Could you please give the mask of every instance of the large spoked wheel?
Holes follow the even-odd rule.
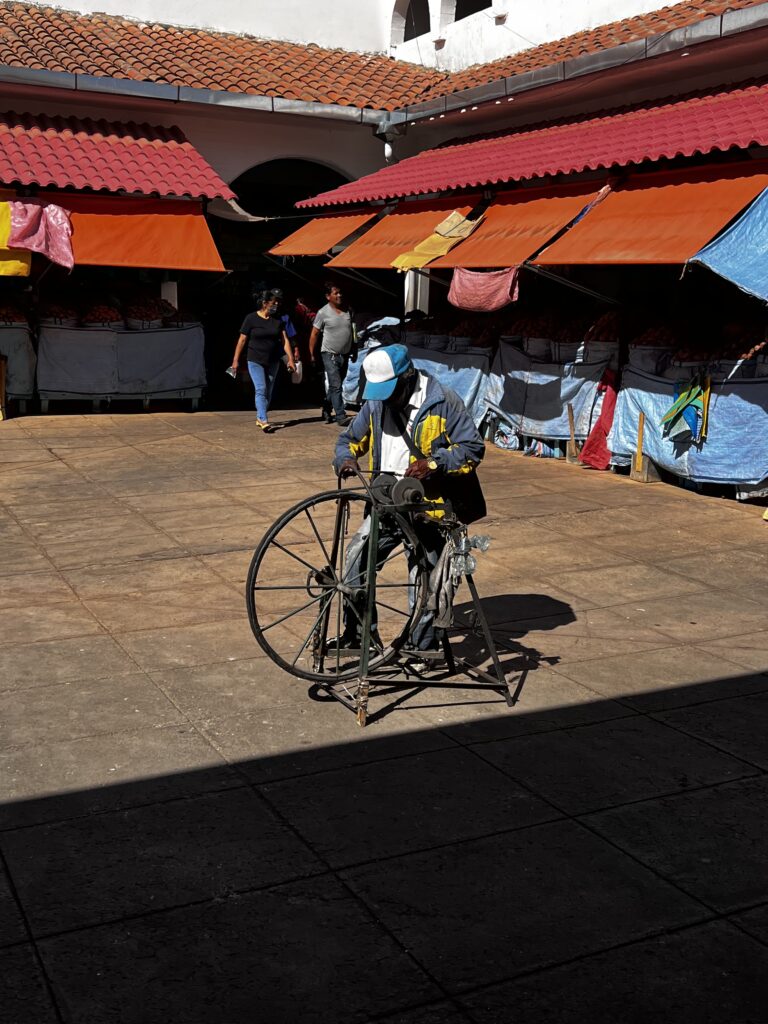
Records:
[[[367,494],[348,489],[322,493],[291,508],[270,528],[256,548],[248,574],[246,596],[250,624],[257,641],[272,661],[293,675],[319,683],[353,678],[359,674],[361,655],[360,639],[370,583],[374,588],[375,608],[368,667],[375,668],[387,663],[407,639],[425,604],[428,588],[428,569],[413,527],[405,517],[392,510],[381,515],[375,580],[368,580],[368,531],[370,527],[371,499]]]

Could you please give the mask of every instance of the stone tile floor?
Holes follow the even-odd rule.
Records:
[[[433,1024],[509,1022],[766,1022],[768,1002],[768,529],[754,508],[490,450],[482,470],[494,543],[476,577],[511,671],[533,661],[514,710],[489,693],[468,688],[423,690],[394,706],[378,700],[376,721],[361,731],[348,711],[285,676],[264,657],[249,632],[242,591],[252,549],[275,516],[299,498],[334,485],[329,466],[334,429],[302,416],[271,437],[260,434],[250,413],[25,417],[0,424],[0,1014],[3,1024],[183,1024],[304,1021]]]

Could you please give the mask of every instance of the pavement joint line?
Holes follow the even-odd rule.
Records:
[[[363,911],[366,915],[394,944],[425,978],[429,979],[445,1000],[455,1006],[455,1001],[446,988],[379,916],[364,898],[358,893],[340,873],[341,869],[332,868],[327,858],[308,841],[304,837],[290,819],[289,820],[266,794],[260,793],[261,798],[279,820],[303,843],[308,847],[313,855],[326,866],[337,882]]]
[[[582,819],[587,816],[618,810],[637,805],[650,803],[669,798],[679,798],[729,785],[737,785],[742,782],[759,778],[766,775],[765,770],[757,766],[747,765],[755,770],[739,777],[688,787],[684,789],[658,793],[648,796],[577,812],[569,811],[558,804],[555,799],[547,796],[536,788],[534,784],[529,783],[505,770],[502,766],[490,761],[469,745],[467,748],[486,764],[492,767],[535,797],[551,806],[560,815],[560,819],[566,819],[588,827]],[[518,830],[501,830],[499,834]],[[589,723],[598,726],[604,723]],[[633,858],[642,863],[638,858]],[[480,744],[481,747],[488,744]]]
[[[648,711],[645,716],[689,738],[706,745],[736,760],[762,774],[766,774],[766,767],[758,764],[741,755],[734,753],[719,745],[710,739],[703,738],[677,724],[668,722],[658,716],[663,713],[659,711]],[[754,694],[742,694],[738,697],[748,697]],[[738,699],[735,695],[732,697],[723,699]],[[686,710],[686,708],[668,710]]]
[[[332,871],[324,870],[296,875],[285,880],[250,887],[229,889],[220,893],[162,907],[154,907],[116,917],[111,917],[78,926],[37,933],[33,939],[40,943],[101,928],[130,923],[161,915],[180,912],[195,907],[203,906],[272,891],[304,881],[320,879],[332,875]]]
[[[702,907],[710,914],[720,917],[726,916],[702,898],[690,892],[676,881],[640,858],[592,826],[584,819],[589,815],[601,814],[602,811],[591,811],[579,816],[573,816],[572,820],[577,823],[593,835],[636,863],[687,898]],[[690,790],[664,798],[654,797],[642,802],[652,802],[661,799],[675,799],[690,795]],[[704,788],[709,789],[750,780],[741,779],[717,784]],[[741,911],[728,910],[728,914],[736,913]]]
[[[153,807],[181,803],[190,803],[204,797],[213,797],[244,790],[250,788],[248,784],[233,773],[230,784],[208,789],[143,802],[122,804],[97,810],[89,810],[59,818],[53,818],[32,822],[6,825],[0,824],[0,850],[2,846],[2,836],[9,833],[28,832],[118,814],[123,815],[127,812],[147,809]],[[14,802],[20,804],[33,803],[50,797],[33,797]],[[65,800],[83,790],[74,790],[69,793],[60,794]],[[202,771],[229,767],[223,764],[218,766],[209,766]],[[134,780],[117,786],[130,785],[143,780]],[[0,806],[5,807],[14,805],[6,803]],[[190,773],[201,769],[189,769]]]
[[[515,974],[474,987],[462,988],[458,991],[458,997],[462,999],[495,989],[504,985],[576,965],[593,958],[633,947],[664,936],[673,936],[697,929],[712,923],[723,922],[731,923],[726,915],[711,914],[695,921],[681,925],[668,927],[652,931],[648,934],[617,943],[607,947],[593,950],[560,961],[556,961],[523,970]]]
[[[27,937],[26,945],[31,948],[32,954],[41,977],[52,1008],[59,1024],[63,1024],[64,1020],[55,992],[54,987],[48,973],[46,965],[42,957],[32,928],[4,854],[0,847],[0,877],[4,876]]]
[[[550,670],[587,690],[603,701],[615,702],[641,715],[647,716],[654,714],[727,700],[764,693],[764,689],[738,694],[729,694],[707,698],[695,698],[686,703],[667,708],[643,709],[635,707],[630,701],[652,694],[663,694],[698,685],[705,686],[711,683],[717,683],[719,679],[688,682],[666,689],[640,691],[640,692],[613,696],[602,693],[586,683],[569,675],[567,671],[569,665],[582,665],[593,661],[610,660],[614,655],[602,658],[586,659],[582,661],[548,666]],[[656,653],[660,650],[674,650],[678,648],[665,647],[636,652],[640,654]],[[765,675],[761,672],[751,672],[747,670],[741,674],[750,677]],[[768,676],[766,676],[765,689],[768,689]],[[731,662],[736,667],[744,667]]]
[[[135,729],[112,729],[104,731],[84,733],[73,737],[67,737],[53,741],[55,743],[74,743],[99,737],[106,738],[120,736],[128,736],[183,728],[193,731],[206,741],[206,746],[211,746],[210,742],[190,720],[185,717],[185,722],[172,722],[157,724]],[[40,746],[39,741],[27,743],[6,745],[0,755],[0,760],[8,754],[12,754]],[[140,780],[126,780],[122,783],[115,783],[115,785],[129,785]],[[27,801],[35,799],[47,799],[45,796],[25,798]],[[224,764],[216,766],[207,766],[203,769],[214,767],[224,767]],[[171,703],[170,699],[160,691],[162,696]],[[151,681],[156,689],[159,689],[155,683]],[[193,771],[202,769],[189,769]]]
[[[760,936],[757,932],[753,932],[736,919],[737,916],[744,914],[756,909],[768,908],[768,903],[763,902],[749,907],[745,907],[734,912],[730,912],[730,916],[725,918],[731,925],[753,940],[768,948],[768,937],[764,938]]]

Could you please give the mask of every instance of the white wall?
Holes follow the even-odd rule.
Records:
[[[387,52],[390,42],[391,20],[394,0],[329,0],[325,4],[315,0],[207,0],[110,0],[58,0],[54,6],[86,13],[99,12],[141,20],[248,34],[259,37],[305,43],[313,42],[319,45],[365,52]],[[50,6],[50,0],[27,0],[42,6]]]
[[[147,0],[58,0],[56,6],[87,13],[102,12],[141,20],[249,34],[254,36],[368,52],[391,52],[399,59],[453,70],[488,61],[592,27],[678,3],[684,0],[493,0],[494,7],[453,24],[454,0],[429,0],[432,30],[429,34],[391,48],[394,8],[404,10],[408,0],[276,0]],[[493,12],[507,12],[506,25],[496,24]],[[436,49],[433,40],[439,37],[447,41],[441,49]],[[47,7],[51,0],[27,0]]]
[[[432,29],[430,33],[394,47],[392,51],[397,58],[450,70],[460,70],[471,65],[494,60],[588,29],[676,4],[684,0],[540,0],[493,0],[493,7],[454,23],[444,12],[453,6],[443,0],[430,0],[431,21]],[[445,39],[445,44],[436,49],[434,39]],[[504,22],[494,16],[507,14]]]

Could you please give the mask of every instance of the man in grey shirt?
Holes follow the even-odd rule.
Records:
[[[353,342],[353,330],[351,313],[345,306],[340,288],[329,282],[324,289],[328,303],[318,311],[314,321],[309,341],[310,355],[313,363],[317,363],[317,349],[321,335],[322,341],[320,352],[325,375],[326,399],[323,409],[323,419],[327,422],[332,422],[331,409],[335,414],[338,426],[345,426],[349,423],[342,394],[342,384],[346,375],[349,357]]]

